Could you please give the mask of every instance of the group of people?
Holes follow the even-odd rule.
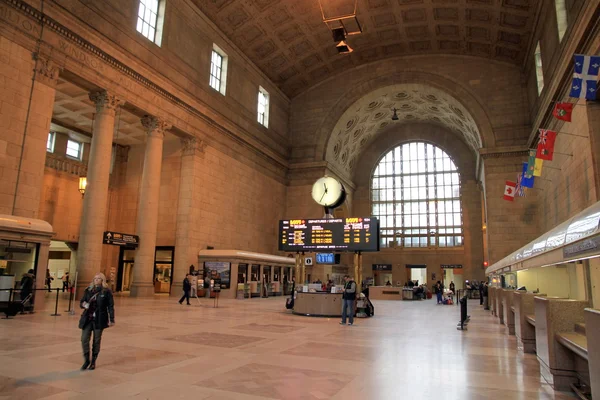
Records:
[[[61,278],[60,278],[62,282],[62,291],[65,292],[65,290],[69,290],[71,283],[69,279],[69,273],[68,271],[63,274]],[[47,288],[48,292],[52,292],[52,282],[54,278],[51,274],[49,269],[47,269],[46,274],[45,281]]]

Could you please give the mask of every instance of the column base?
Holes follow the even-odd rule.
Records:
[[[155,293],[155,290],[154,285],[145,283],[138,283],[140,284],[133,283],[130,292],[130,297],[153,297]]]

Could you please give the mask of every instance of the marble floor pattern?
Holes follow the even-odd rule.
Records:
[[[188,306],[177,304],[177,299],[162,296],[151,299],[138,299],[116,296],[116,326],[105,330],[102,340],[102,348],[95,371],[79,371],[82,362],[78,314],[68,315],[64,299],[59,305],[62,316],[52,318],[50,309],[0,320],[0,399],[185,399],[225,400],[294,399],[302,400],[347,399],[570,399],[575,397],[567,393],[554,392],[541,378],[536,357],[517,350],[515,337],[507,335],[497,319],[480,309],[477,301],[469,302],[471,321],[466,332],[455,330],[459,315],[458,306],[439,306],[432,300],[418,302],[375,301],[375,318],[357,319],[354,326],[340,326],[337,319],[298,317],[285,310],[285,298],[220,300],[219,308],[213,308],[213,300],[203,299]]]

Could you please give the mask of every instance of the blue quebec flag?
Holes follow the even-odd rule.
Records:
[[[523,163],[523,168],[521,176],[521,185],[522,187],[533,188],[534,186],[534,179],[533,175],[531,178],[526,178],[527,168],[527,163]]]
[[[570,97],[581,98],[585,98],[588,100],[596,100],[597,88],[597,78],[600,67],[600,56],[589,56],[577,54],[574,57],[574,73]]]

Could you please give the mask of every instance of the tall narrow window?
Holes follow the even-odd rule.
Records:
[[[542,62],[540,42],[538,40],[537,46],[535,52],[535,67],[537,82],[538,95],[541,94],[542,90],[544,86],[544,82]]]
[[[55,132],[49,132],[47,140],[47,152],[53,153],[54,152],[55,140]]]
[[[269,93],[263,88],[259,86],[258,99],[258,109],[257,118],[258,122],[268,128],[269,110]]]
[[[225,96],[226,86],[227,62],[228,58],[226,54],[215,44],[212,51],[211,62],[210,79],[209,83],[212,88],[218,91]]]
[[[555,0],[555,5],[558,31],[559,41],[562,41],[565,33],[568,26],[567,15],[565,0]]]
[[[156,43],[159,11],[159,0],[140,0],[139,3],[137,25],[136,29],[149,40]]]
[[[67,148],[66,152],[67,156],[74,158],[80,161],[82,160],[83,150],[83,143],[72,140],[68,140],[67,143]]]
[[[372,176],[371,185],[372,214],[380,219],[380,247],[450,247],[463,246],[463,229],[460,178],[457,167],[447,153],[433,145],[421,142],[414,142],[401,145],[391,150],[381,159]]]

